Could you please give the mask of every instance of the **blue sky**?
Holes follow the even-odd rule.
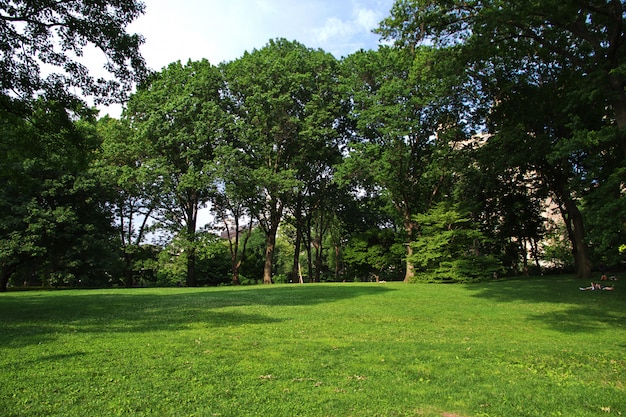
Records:
[[[140,49],[150,69],[159,70],[176,61],[199,60],[205,58],[215,65],[241,57],[245,51],[262,48],[270,39],[281,38],[298,41],[309,48],[320,48],[340,58],[361,49],[376,49],[380,38],[371,32],[389,13],[395,0],[164,0],[143,0],[146,6],[146,12],[128,27],[128,32],[141,34],[147,39]],[[93,75],[102,75],[102,57],[95,53],[87,51],[85,55]],[[122,105],[100,106],[101,116],[108,114],[114,117],[120,117]]]
[[[376,49],[379,38],[370,32],[387,16],[394,0],[175,0],[144,0],[147,12],[130,26],[130,31],[140,33],[145,36],[146,42],[142,48],[142,52],[149,66],[157,71],[172,62],[179,60],[185,62],[189,59],[196,60],[206,58],[214,64],[239,58],[246,51],[262,47],[271,39],[280,37],[301,42],[308,47],[324,49],[339,58],[360,49]]]

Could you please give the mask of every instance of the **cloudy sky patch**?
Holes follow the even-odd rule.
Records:
[[[142,34],[147,40],[140,50],[152,70],[160,70],[173,62],[206,59],[215,64],[236,59],[242,56],[244,52],[262,48],[270,39],[283,38],[297,41],[311,48],[321,48],[339,58],[346,56],[360,49],[377,49],[379,37],[371,32],[389,13],[395,0],[175,0],[143,0],[146,5],[146,13],[130,25],[129,32]],[[121,113],[121,106],[101,107],[102,114],[108,113],[116,117]],[[98,74],[103,63],[91,62],[92,73]]]
[[[371,32],[388,13],[394,0],[176,0],[145,0],[146,13],[130,26],[131,31],[140,33],[146,37],[146,44],[141,48],[150,68],[158,70],[172,62],[206,58],[215,64],[236,59],[246,51],[263,47],[270,39],[281,38],[298,41],[309,47],[324,49],[339,58],[360,49],[375,49],[379,38]]]

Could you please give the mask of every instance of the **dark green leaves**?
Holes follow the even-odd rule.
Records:
[[[68,102],[78,99],[71,90],[77,88],[87,95],[93,95],[100,101],[105,102],[122,100],[133,85],[146,75],[145,63],[138,50],[144,39],[140,35],[126,33],[126,27],[144,12],[144,4],[137,0],[119,0],[111,1],[97,0],[88,2],[76,0],[64,1],[43,0],[29,1],[19,0],[0,4],[0,69],[1,93],[26,99],[42,93],[50,99]],[[81,61],[84,52],[93,45],[102,51],[106,70],[115,78],[107,79],[94,77]],[[55,68],[48,76],[49,68]],[[43,65],[47,67],[44,72]]]

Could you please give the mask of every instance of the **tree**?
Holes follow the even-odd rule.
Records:
[[[616,138],[616,143],[626,157],[626,93],[623,89],[626,85],[626,37],[624,21],[626,17],[626,6],[623,1],[617,0],[598,2],[543,0],[532,2],[471,1],[459,0],[446,1],[430,0],[397,0],[392,9],[391,16],[383,21],[378,31],[385,38],[395,40],[396,44],[411,48],[425,42],[441,45],[460,44],[467,46],[473,65],[489,64],[492,58],[507,56],[509,63],[524,73],[532,73],[534,69],[547,65],[575,70],[584,75],[586,83],[570,87],[572,92],[581,96],[592,95],[606,104],[608,122],[617,125],[620,131]]]
[[[421,234],[411,245],[415,248],[412,261],[416,264],[416,280],[431,282],[469,282],[492,277],[493,273],[500,270],[500,265],[497,259],[490,255],[485,255],[482,251],[482,246],[485,242],[486,238],[472,221],[448,203],[439,203],[426,213],[417,215],[416,221],[421,225]]]
[[[350,268],[351,273],[356,275],[357,279],[365,281],[373,277],[377,283],[382,278],[390,277],[394,278],[398,275],[406,251],[403,242],[399,241],[397,233],[391,229],[385,229],[371,228],[366,231],[358,234],[353,235],[344,249],[343,254],[343,260]]]
[[[526,176],[534,178],[533,187],[543,190],[558,204],[572,247],[572,253],[578,277],[585,278],[591,277],[591,261],[585,233],[585,223],[580,207],[593,182],[600,182],[600,178],[594,175],[598,158],[593,155],[601,151],[585,132],[603,130],[604,110],[589,106],[586,100],[570,99],[567,89],[586,82],[585,77],[565,68],[546,67],[534,70],[541,78],[517,76],[513,83],[510,76],[504,75],[499,76],[499,86],[509,86],[498,94],[500,101],[493,109],[488,121],[494,136],[486,147],[488,152],[501,152],[505,148],[510,156],[508,163]],[[606,169],[610,166],[600,163]]]
[[[513,127],[518,120],[525,134],[551,137],[542,144],[553,144],[544,155],[550,155],[541,173],[561,206],[572,244],[578,275],[587,278],[591,275],[590,260],[586,246],[583,219],[578,206],[586,191],[581,181],[571,181],[574,172],[586,164],[579,157],[599,152],[614,160],[616,153],[621,153],[621,161],[626,155],[626,85],[624,28],[625,6],[623,1],[595,2],[562,2],[551,0],[532,2],[460,1],[404,0],[396,2],[389,18],[384,21],[378,31],[384,37],[395,40],[397,45],[410,50],[423,43],[440,47],[454,47],[460,50],[466,63],[468,82],[473,84],[482,101],[476,107],[477,125],[485,125],[487,117],[493,122],[490,133],[503,133],[502,122],[507,122],[492,111],[514,99],[517,112],[507,112],[508,126]],[[543,117],[535,121],[514,119],[525,114],[519,112],[524,99],[539,103],[547,97],[554,107],[546,114],[532,113]],[[580,111],[585,108],[595,110],[586,114]],[[605,164],[604,168],[615,170],[615,166]]]
[[[41,94],[47,98],[65,103],[77,100],[76,89],[84,95],[96,96],[99,101],[123,100],[134,83],[146,75],[145,63],[138,50],[144,39],[140,35],[127,33],[126,27],[144,12],[144,4],[137,0],[95,0],[91,1],[71,0],[62,1],[52,0],[16,0],[0,4],[0,94],[24,100]],[[115,77],[106,81],[103,77],[95,78],[80,59],[87,50],[88,45],[99,49],[103,54],[104,68]],[[11,104],[5,100],[2,104]]]
[[[140,247],[151,228],[151,222],[160,202],[160,191],[156,174],[146,164],[148,155],[126,120],[118,120],[107,116],[97,121],[98,132],[102,141],[101,151],[95,163],[93,168],[107,189],[111,193],[110,200],[111,207],[115,220],[125,264],[125,283],[126,287],[132,287],[138,272],[135,267],[136,255],[143,251]]]
[[[131,98],[124,116],[129,120],[147,154],[146,167],[155,171],[161,194],[161,203],[158,215],[161,226],[178,236],[183,243],[182,248],[186,253],[187,267],[186,285],[196,286],[195,253],[197,248],[196,233],[199,210],[209,202],[214,189],[213,162],[215,148],[222,140],[228,120],[224,109],[225,83],[221,71],[206,60],[183,64],[179,62],[173,63],[147,80]]]
[[[277,39],[269,42],[264,48],[247,53],[241,58],[228,64],[226,68],[230,92],[237,107],[237,116],[245,126],[236,141],[231,144],[232,148],[247,155],[251,165],[248,190],[253,190],[255,204],[251,211],[266,234],[265,265],[263,275],[264,283],[272,283],[272,269],[277,231],[286,210],[297,200],[296,195],[301,192],[305,175],[318,159],[311,152],[328,146],[337,115],[329,105],[333,100],[335,89],[332,83],[332,69],[336,64],[333,56],[320,50],[309,49],[298,43]]]
[[[251,236],[254,224],[251,209],[255,200],[252,185],[249,179],[251,175],[251,165],[246,155],[238,149],[231,147],[232,143],[226,143],[219,146],[216,150],[216,171],[215,175],[218,180],[218,184],[212,198],[213,212],[215,216],[215,221],[221,225],[215,228],[224,230],[222,236],[226,238],[230,255],[231,271],[231,285],[237,285],[241,284],[240,275],[241,267],[245,260],[247,244]]]
[[[3,214],[0,219],[0,291],[5,291],[10,278],[26,283],[36,279],[46,284],[75,284],[80,280],[102,283],[115,264],[110,254],[114,254],[111,221],[106,205],[106,196],[98,179],[88,168],[100,143],[95,131],[93,116],[90,120],[70,120],[63,105],[39,99],[21,112],[22,116],[3,110],[16,104],[1,107],[0,148],[4,156],[0,163],[0,208]]]
[[[462,106],[454,103],[456,97],[448,80],[437,77],[436,54],[428,48],[411,51],[382,47],[377,51],[359,51],[344,60],[344,84],[353,106],[351,113],[354,125],[354,132],[349,146],[350,152],[344,163],[343,176],[353,177],[360,187],[375,190],[385,196],[405,233],[407,245],[407,259],[414,259],[411,255],[412,247],[407,243],[414,239],[419,228],[414,216],[427,210],[435,202],[445,194],[452,170],[449,145],[462,136]],[[405,281],[411,281],[413,274],[412,261],[406,261]]]
[[[534,260],[536,268],[540,269],[540,259],[539,242],[544,239],[546,230],[544,213],[548,190],[538,182],[537,173],[510,163],[515,159],[515,155],[522,155],[522,151],[514,151],[509,148],[509,144],[492,137],[489,142],[467,153],[471,161],[460,180],[456,185],[455,199],[458,203],[458,209],[469,213],[471,219],[480,226],[480,230],[489,240],[489,253],[497,254],[509,272],[516,273],[522,271],[529,273],[529,259]],[[511,158],[502,158],[507,153]]]

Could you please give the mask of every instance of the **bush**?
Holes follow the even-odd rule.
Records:
[[[487,239],[473,222],[459,212],[455,207],[445,203],[441,203],[432,209],[428,213],[416,216],[415,219],[421,227],[421,233],[415,242],[411,243],[413,254],[410,260],[415,264],[415,280],[422,282],[471,282],[491,278],[495,272],[500,272],[502,268],[501,264],[497,258],[491,255],[482,253]]]

